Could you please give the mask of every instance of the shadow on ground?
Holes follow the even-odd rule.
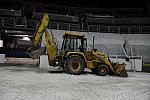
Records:
[[[39,74],[44,73],[63,73],[62,69],[61,71],[51,71],[46,69],[42,69],[35,65],[31,64],[20,64],[16,63],[18,64],[14,63],[7,63],[5,64],[0,64],[0,71],[9,70],[7,71],[16,72],[21,72],[26,71],[31,72],[35,72]]]

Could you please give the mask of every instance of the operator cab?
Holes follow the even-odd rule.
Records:
[[[67,52],[82,52],[86,50],[87,50],[87,40],[82,32],[82,35],[81,33],[79,34],[80,33],[76,34],[78,33],[69,32],[65,32],[65,35],[63,35],[63,42],[61,50],[63,50]]]

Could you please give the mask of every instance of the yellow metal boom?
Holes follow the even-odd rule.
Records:
[[[44,50],[42,49],[37,49],[38,45],[41,43],[41,39],[43,35],[43,33],[45,33],[45,37],[46,41],[45,39],[46,44],[47,52],[49,59],[50,66],[55,60],[55,59],[57,51],[56,40],[55,42],[54,36],[52,32],[50,33],[48,32],[48,28],[47,28],[48,26],[49,18],[48,14],[44,14],[44,15],[38,26],[38,27],[35,33],[34,34],[34,47],[30,48],[30,50],[29,55],[34,59],[38,58],[41,54],[42,55]],[[41,50],[42,52],[42,53],[40,52]]]

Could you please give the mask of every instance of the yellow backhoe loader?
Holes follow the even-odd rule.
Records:
[[[125,69],[125,63],[122,64],[116,63],[111,62],[108,55],[104,53],[92,50],[87,50],[87,38],[85,38],[85,35],[81,32],[65,32],[63,36],[63,41],[62,45],[61,50],[58,50],[54,36],[52,32],[50,34],[48,31],[48,26],[49,18],[48,14],[44,14],[43,18],[38,26],[37,30],[34,35],[34,46],[29,49],[28,52],[29,56],[35,59],[39,58],[42,54],[45,54],[46,49],[49,61],[49,65],[54,66],[59,66],[67,73],[71,74],[78,75],[83,73],[85,68],[87,68],[91,69],[92,72],[98,75],[105,76],[109,74],[110,75],[114,75],[122,77],[127,77],[128,75]],[[39,48],[40,42],[41,42],[41,38],[44,32],[45,32],[45,35],[46,47]]]

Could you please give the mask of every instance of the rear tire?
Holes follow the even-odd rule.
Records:
[[[84,64],[85,66],[84,59],[80,56],[72,56],[68,58],[66,66],[67,73],[71,74],[78,75],[82,74],[84,70]]]
[[[68,73],[66,67],[67,64],[65,60],[63,67],[62,65],[62,69],[63,69],[65,73]]]

